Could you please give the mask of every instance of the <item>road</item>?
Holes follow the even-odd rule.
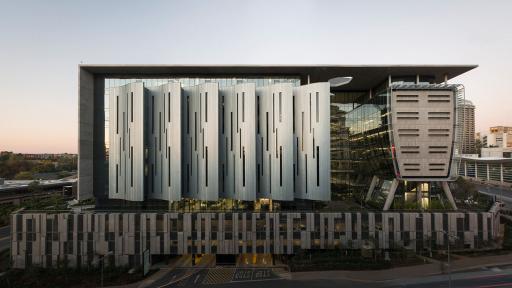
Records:
[[[237,278],[236,273],[229,273],[228,270],[239,271],[239,268],[211,268],[209,269],[199,269],[193,274],[181,280],[179,280],[183,275],[183,269],[175,269],[164,277],[168,280],[172,279],[177,281],[166,281],[162,279],[150,286],[155,288],[174,287],[213,287],[210,285],[215,284],[214,287],[223,288],[250,288],[254,287],[277,288],[295,288],[326,287],[363,287],[396,288],[400,287],[415,288],[440,287],[448,287],[448,275],[442,275],[426,276],[424,277],[399,279],[387,281],[372,281],[345,279],[341,278],[325,279],[305,279],[297,280],[285,279],[272,272],[272,268],[254,268],[252,274],[247,272],[249,269],[238,275],[252,275],[248,277]],[[512,267],[492,267],[490,268],[484,268],[466,272],[452,274],[452,278],[451,287],[477,287],[481,288],[500,287],[512,287]],[[266,270],[273,276],[262,280],[254,277],[256,275],[263,275],[262,270]],[[259,270],[259,274],[254,273]]]
[[[5,227],[0,227],[0,252],[10,247],[10,226],[3,226]]]
[[[512,287],[512,270],[509,266],[504,269],[497,267],[492,267],[491,269],[483,270],[479,270],[452,274],[451,287],[477,287],[481,288],[500,287]],[[446,275],[439,275],[437,276],[431,276],[413,279],[408,279],[394,280],[392,284],[384,287],[389,288],[396,288],[400,287],[415,288],[440,287],[449,287],[448,276]]]
[[[474,183],[475,187],[477,188],[480,193],[485,194],[491,196],[496,196],[496,200],[500,200],[504,202],[507,208],[512,209],[512,189],[508,188],[504,188],[486,185]]]

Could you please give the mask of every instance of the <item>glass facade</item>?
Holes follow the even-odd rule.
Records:
[[[378,177],[378,182],[375,187],[375,194],[382,201],[390,190],[395,174],[390,133],[390,85],[411,85],[418,84],[416,75],[385,79],[378,85],[363,91],[344,91],[343,86],[338,88],[331,88],[330,124],[331,166],[331,188],[333,200],[342,200],[348,197],[362,202],[374,177]],[[301,78],[297,76],[282,76],[276,77],[256,76],[238,78],[230,77],[209,78],[205,77],[162,78],[123,79],[109,77],[105,81],[105,138],[106,164],[108,168],[109,154],[109,118],[110,112],[109,101],[111,88],[118,87],[132,83],[143,83],[145,87],[155,87],[170,83],[180,83],[182,88],[193,86],[205,83],[218,83],[220,88],[245,83],[254,83],[256,87],[262,87],[280,83],[292,83],[294,88],[301,85]],[[244,203],[228,200],[223,200],[218,203],[203,203],[193,199],[169,204],[178,210],[197,209],[222,209],[226,207],[239,207],[243,209],[253,207],[253,204]],[[404,193],[413,191],[417,188],[415,183],[409,184],[401,182],[396,190],[397,197],[405,197]],[[419,76],[419,84],[433,84],[434,78]],[[467,170],[469,174],[475,174],[477,170],[474,164],[468,164]],[[479,177],[487,177],[487,171],[478,168]],[[495,180],[497,176],[493,170],[492,176]],[[105,188],[108,195],[108,179]],[[279,207],[280,203],[273,203],[274,207]],[[129,202],[120,204],[130,206]],[[255,203],[254,207],[259,207],[259,203]],[[435,184],[427,187],[436,187]]]
[[[394,173],[390,148],[388,114],[388,86],[384,84],[372,90],[377,92],[372,94],[368,91],[362,92],[336,92],[331,99],[331,164],[333,192],[333,196],[341,196],[348,195],[353,196],[362,194],[367,188],[373,176],[378,176],[382,179],[392,179]],[[386,188],[390,181],[385,181],[379,187]]]

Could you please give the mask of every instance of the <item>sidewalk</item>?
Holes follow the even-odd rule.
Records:
[[[342,279],[361,282],[374,282],[408,278],[412,278],[419,277],[442,274],[440,262],[426,264],[380,270],[352,271],[341,270],[339,271],[323,271],[301,272],[292,272],[292,280],[332,279]],[[452,262],[452,272],[456,272],[461,271],[480,268],[487,266],[495,266],[512,264],[512,253],[510,254],[476,257],[462,257]]]

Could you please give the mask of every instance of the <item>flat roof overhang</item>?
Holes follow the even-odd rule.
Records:
[[[269,76],[299,76],[304,84],[309,77],[311,83],[318,82],[324,82],[335,77],[350,76],[354,79],[348,84],[339,88],[344,91],[365,91],[382,83],[388,76],[406,76],[417,75],[434,77],[436,83],[443,83],[445,78],[452,79],[479,66],[477,65],[105,65],[81,64],[78,69],[87,71],[92,74],[109,78],[123,78],[178,77],[238,77],[243,76],[247,77],[264,75]]]

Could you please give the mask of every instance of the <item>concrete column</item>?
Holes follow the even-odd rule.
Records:
[[[378,177],[374,175],[373,177],[369,188],[365,199],[366,202],[370,200],[374,190],[379,180],[379,178]]]
[[[452,206],[453,209],[457,210],[457,206],[456,205],[453,197],[449,187],[448,184],[448,182],[444,181],[442,182],[441,182],[443,190],[448,200]]]
[[[478,180],[478,167],[476,166],[478,166],[476,161],[474,162],[475,172],[475,179]]]
[[[503,185],[504,182],[503,171],[503,165],[501,162],[500,167],[500,181]]]
[[[464,176],[467,177],[467,162],[464,162]]]
[[[489,166],[489,164],[487,164],[486,166],[487,172],[486,170],[487,174],[486,172],[487,177],[487,181],[491,180],[490,179]]]
[[[383,210],[385,211],[389,210],[390,207],[394,198],[394,195],[398,186],[398,182],[399,183],[397,179],[393,179],[393,180],[391,184],[390,189],[385,202]]]

